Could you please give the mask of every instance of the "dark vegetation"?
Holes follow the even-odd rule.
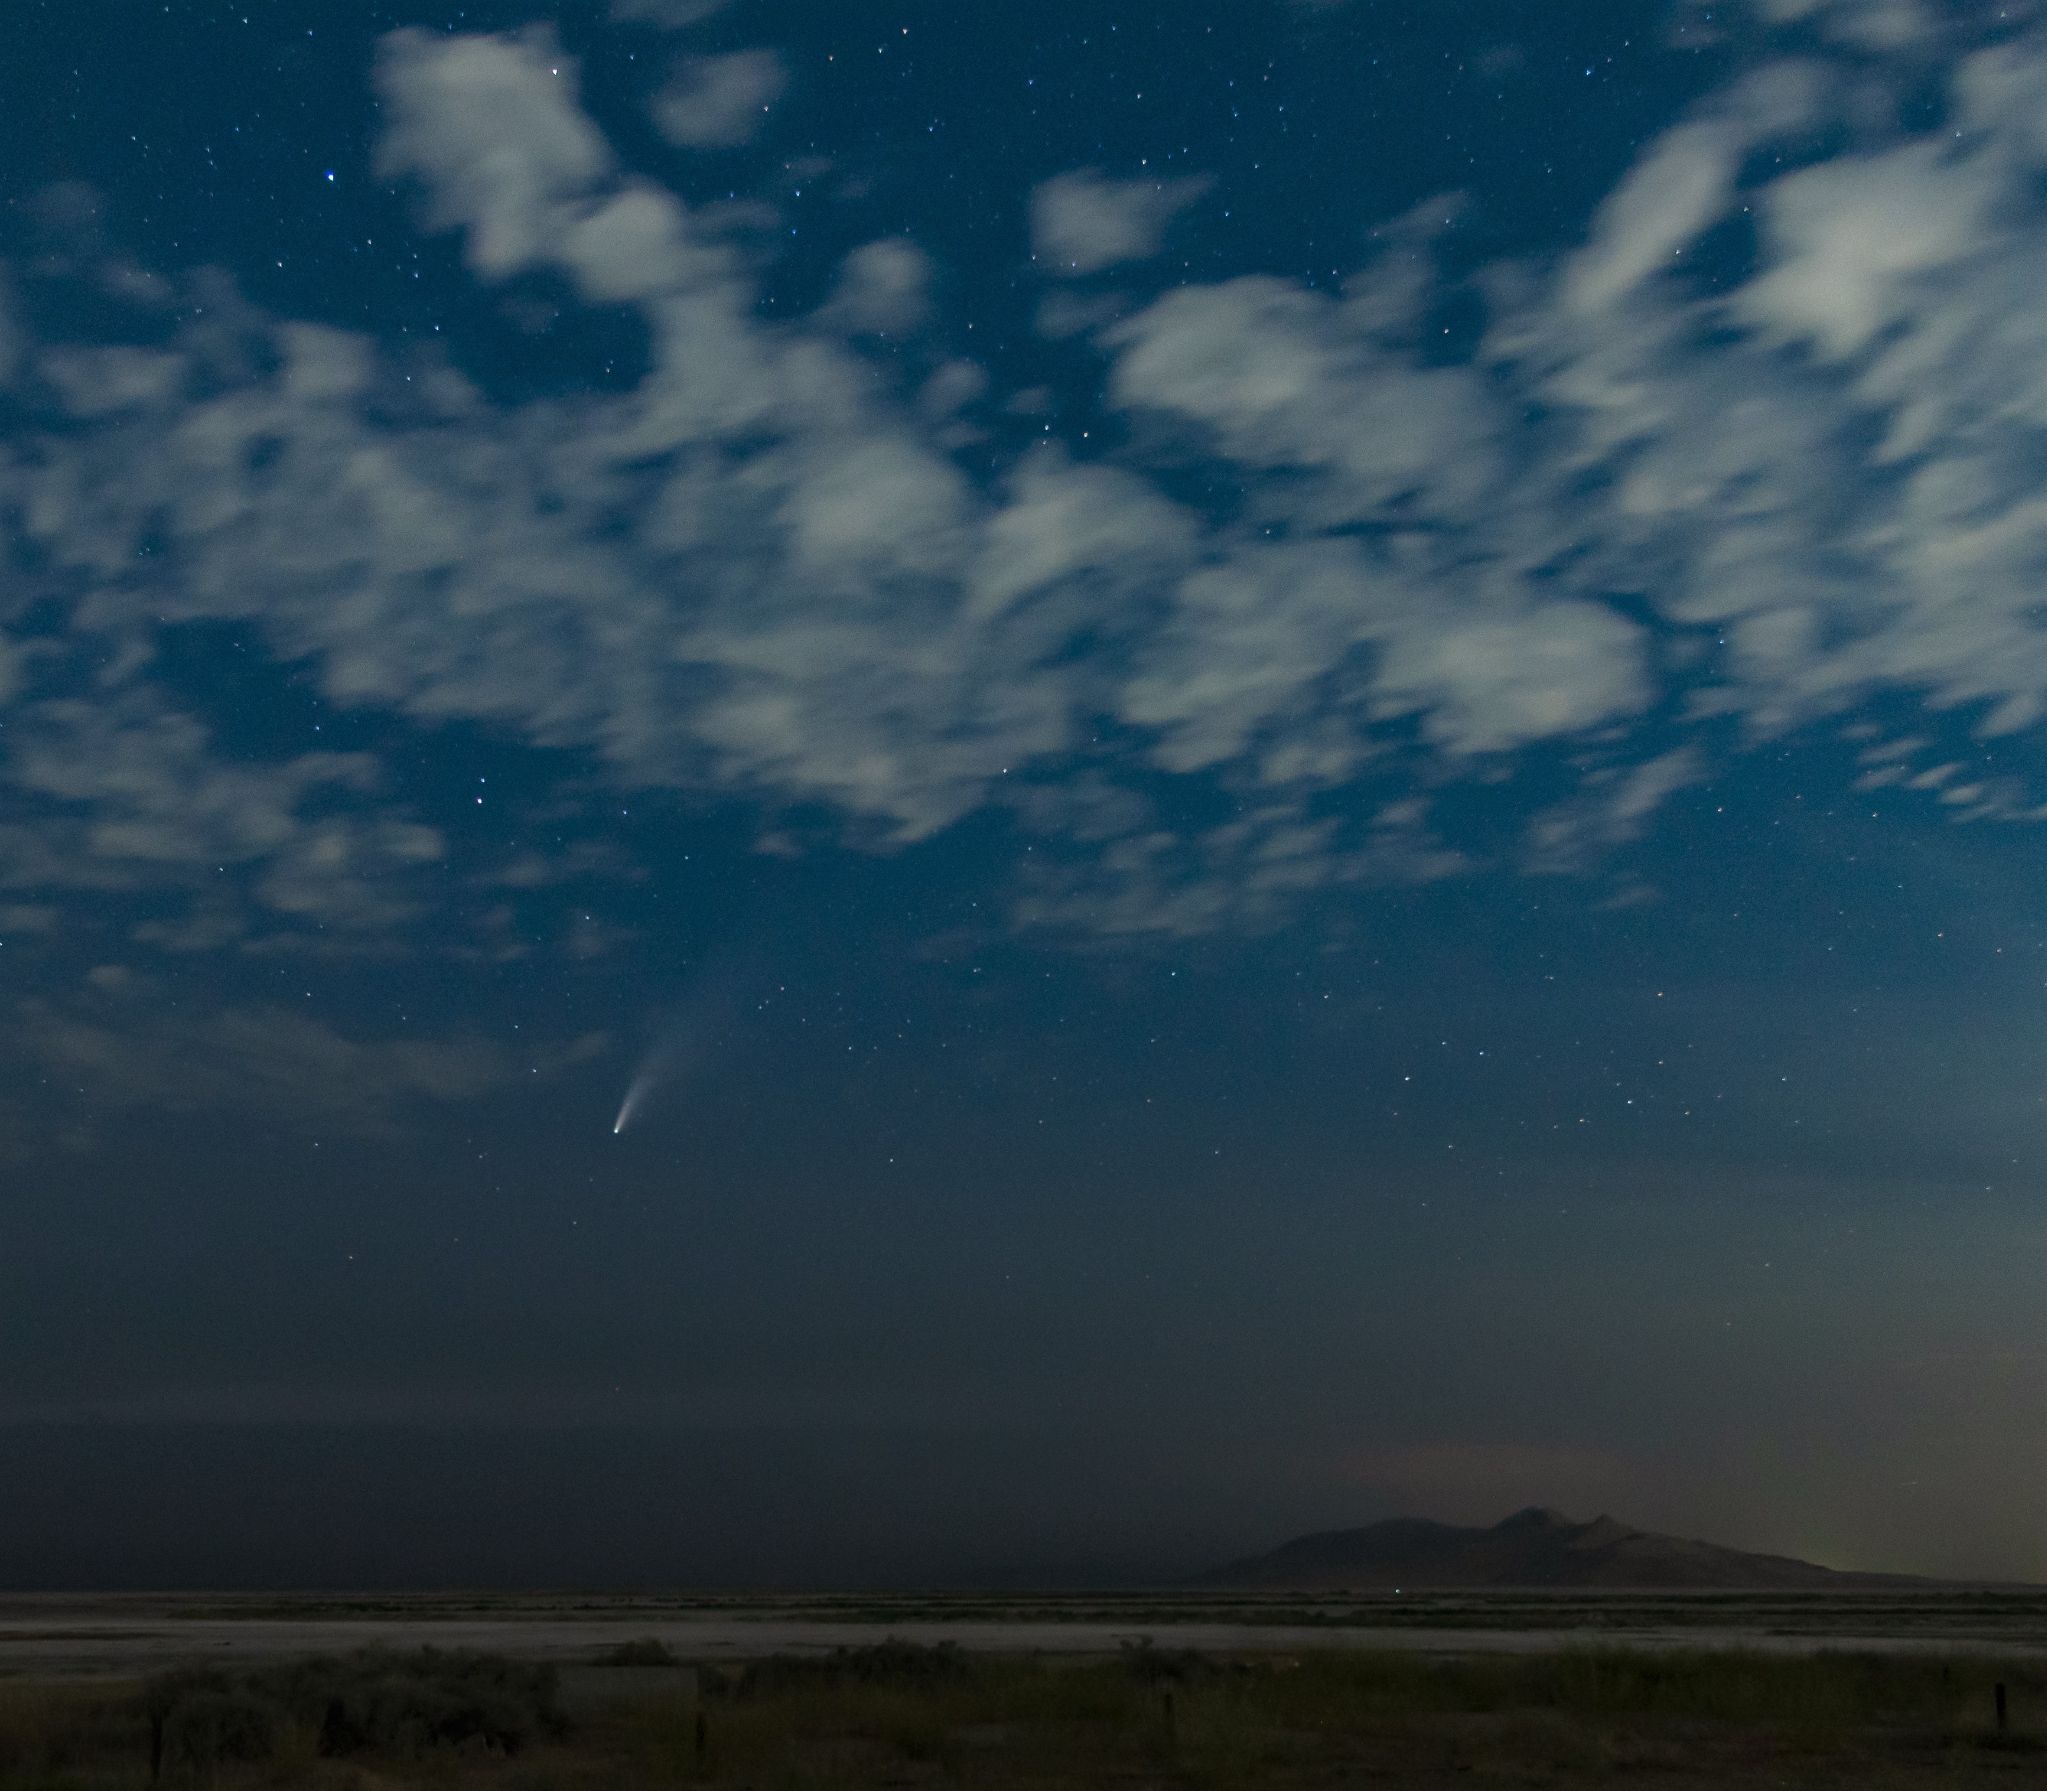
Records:
[[[644,1638],[619,1643],[600,1652],[597,1660],[600,1665],[629,1668],[636,1667],[674,1667],[683,1664],[672,1648],[658,1638]]]
[[[640,1644],[565,1670],[470,1653],[380,1650],[232,1670],[180,1670],[144,1683],[0,1681],[0,1787],[108,1791],[150,1783],[217,1790],[301,1785],[355,1791],[413,1785],[565,1791],[665,1786],[1276,1786],[1629,1783],[1640,1779],[1674,1791],[1738,1782],[1839,1786],[2028,1785],[2047,1781],[2047,1661],[1837,1653],[1796,1656],[1720,1650],[1653,1653],[1592,1649],[1450,1658],[1371,1650],[1228,1658],[1132,1643],[1110,1659],[1004,1658],[891,1642],[704,1668],[676,1664]],[[2006,1687],[2007,1722],[1998,1726],[1996,1686]]]
[[[563,1733],[554,1667],[491,1655],[426,1649],[408,1651],[378,1649],[264,1665],[237,1674],[218,1668],[183,1668],[154,1677],[143,1689],[139,1704],[147,1727],[149,1777],[156,1781],[211,1777],[227,1766],[363,1757],[416,1761],[437,1755],[510,1756]]]

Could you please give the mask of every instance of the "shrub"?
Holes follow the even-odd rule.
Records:
[[[224,1764],[269,1760],[275,1752],[284,1726],[283,1713],[273,1704],[245,1689],[200,1689],[181,1698],[167,1711],[161,1735],[160,1771],[174,1777],[211,1776]]]
[[[656,1638],[642,1638],[622,1642],[602,1651],[598,1657],[598,1664],[613,1667],[671,1667],[680,1665],[679,1658],[668,1644]]]
[[[1123,1641],[1120,1647],[1120,1659],[1126,1670],[1142,1684],[1183,1683],[1212,1675],[1219,1670],[1219,1663],[1212,1657],[1194,1650],[1158,1648],[1149,1636]]]
[[[974,1670],[959,1645],[949,1642],[928,1646],[890,1639],[875,1645],[836,1649],[821,1655],[777,1654],[752,1663],[719,1687],[728,1695],[742,1699],[838,1685],[883,1686],[902,1688],[925,1688],[963,1682],[971,1677]]]
[[[226,1762],[272,1760],[291,1728],[317,1737],[317,1751],[326,1756],[376,1754],[416,1758],[440,1749],[470,1748],[510,1754],[562,1729],[553,1667],[471,1652],[370,1650],[261,1667],[238,1677],[213,1669],[176,1671],[150,1682],[144,1705],[152,1726],[152,1775],[206,1772]]]
[[[253,1683],[319,1732],[319,1752],[332,1757],[368,1753],[414,1757],[437,1748],[477,1745],[509,1755],[562,1728],[554,1668],[470,1651],[368,1649],[348,1656],[316,1658],[255,1674]]]

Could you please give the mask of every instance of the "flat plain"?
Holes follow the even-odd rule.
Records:
[[[863,1646],[887,1637],[979,1653],[1073,1655],[1113,1653],[1146,1637],[1158,1647],[1221,1654],[1373,1649],[1435,1654],[1524,1653],[1588,1646],[1643,1649],[1714,1648],[1776,1653],[1830,1651],[2047,1653],[2047,1589],[1939,1589],[1853,1593],[1475,1592],[1311,1596],[1165,1591],[1047,1594],[811,1595],[546,1593],[64,1595],[0,1594],[0,1671],[37,1674],[151,1670],[193,1660],[258,1661],[377,1645],[469,1649],[572,1664],[634,1639],[655,1639],[682,1660],[734,1660]]]
[[[1855,1594],[1426,1594],[1307,1599],[1170,1592],[1045,1596],[221,1595],[0,1598],[0,1786],[114,1791],[143,1784],[472,1791],[590,1791],[667,1786],[1279,1787],[1506,1785],[2014,1786],[2047,1783],[2047,1591],[1955,1590]]]

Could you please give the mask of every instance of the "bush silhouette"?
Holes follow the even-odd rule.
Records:
[[[290,1731],[313,1736],[321,1756],[383,1755],[414,1759],[447,1748],[511,1754],[562,1730],[553,1667],[467,1651],[372,1649],[264,1667],[236,1676],[217,1670],[179,1671],[152,1681],[145,1702],[152,1730],[152,1777],[209,1774],[222,1763],[271,1760]]]
[[[179,1699],[166,1713],[161,1739],[160,1770],[175,1777],[212,1776],[221,1765],[268,1760],[275,1754],[284,1724],[283,1713],[274,1705],[244,1689],[198,1689]]]

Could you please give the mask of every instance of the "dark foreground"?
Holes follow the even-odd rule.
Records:
[[[1231,1656],[1131,1644],[1105,1656],[1013,1657],[885,1641],[834,1652],[690,1666],[650,1639],[571,1665],[444,1650],[381,1649],[309,1659],[177,1668],[147,1677],[22,1676],[0,1681],[0,1787],[178,1786],[539,1791],[676,1786],[1272,1787],[1651,1784],[1674,1791],[1710,1786],[2028,1786],[2047,1782],[2047,1664],[2036,1656],[1597,1647],[1455,1656],[1373,1649]]]

